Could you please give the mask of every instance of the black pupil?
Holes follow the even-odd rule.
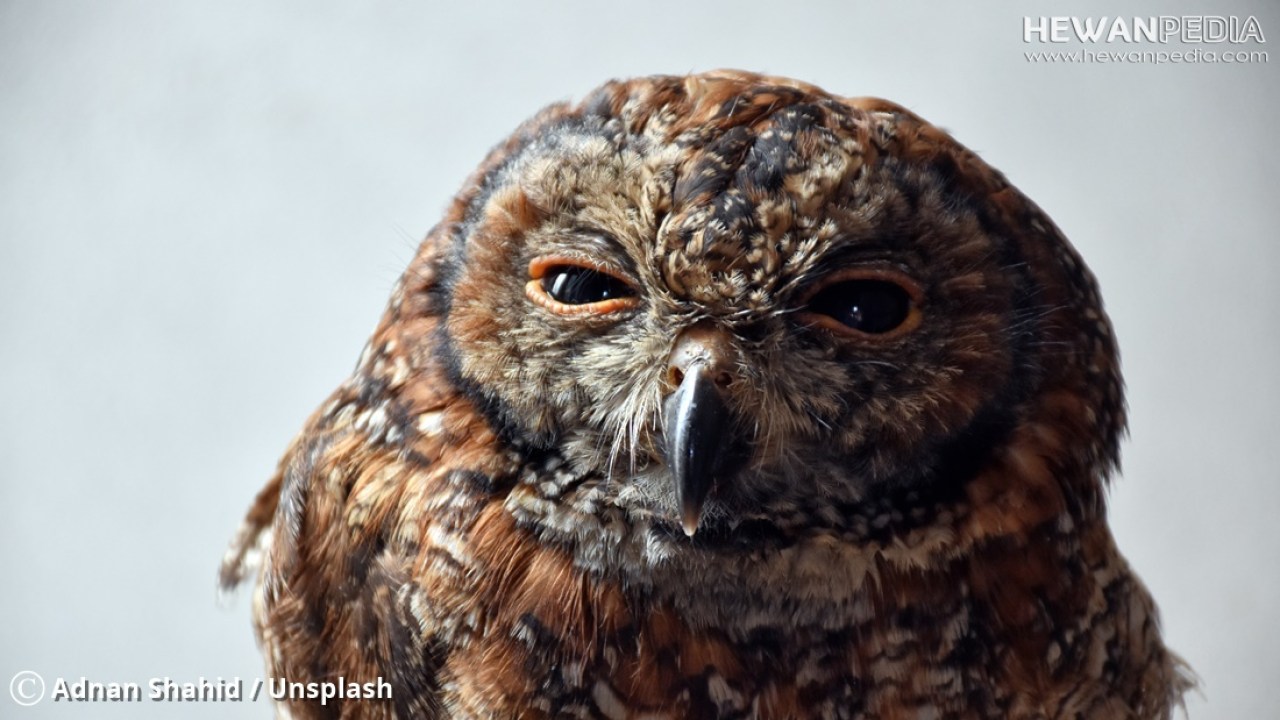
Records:
[[[573,305],[592,303],[632,295],[630,287],[618,279],[605,273],[588,268],[577,266],[566,265],[550,267],[541,278],[542,289],[557,302]]]
[[[810,302],[811,310],[831,317],[851,328],[864,332],[874,334],[886,333],[896,328],[907,319],[911,306],[911,299],[906,290],[894,283],[880,280],[862,279],[836,283],[820,291]]]

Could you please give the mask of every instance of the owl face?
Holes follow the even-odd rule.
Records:
[[[696,100],[658,104],[635,89],[607,86],[575,110],[553,109],[518,132],[501,163],[482,172],[442,268],[441,301],[448,309],[441,344],[455,375],[510,443],[560,457],[592,512],[619,512],[713,542],[743,532],[846,529],[861,504],[891,508],[895,522],[962,490],[967,479],[1007,447],[1012,426],[1031,412],[1026,400],[1046,385],[1054,343],[1044,323],[1061,330],[1063,305],[1044,289],[1067,281],[1033,276],[1027,253],[985,188],[954,156],[913,157],[904,150],[915,119],[891,106],[867,110],[800,86],[702,87]]]

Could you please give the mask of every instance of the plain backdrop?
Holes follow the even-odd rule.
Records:
[[[1023,16],[1256,15],[1271,49],[1280,33],[1280,5],[1263,2],[992,2],[984,4],[901,2],[492,2],[467,5],[420,2],[83,2],[4,0],[0,8],[0,686],[22,669],[57,678],[126,682],[262,676],[245,593],[219,603],[215,568],[247,505],[306,416],[348,374],[398,275],[467,173],[515,125],[547,102],[578,97],[610,77],[737,67],[794,76],[842,94],[887,96],[941,125],[1003,172],[1057,221],[1097,273],[1121,343],[1132,416],[1122,475],[1111,494],[1111,521],[1120,546],[1160,603],[1168,642],[1200,673],[1203,690],[1187,703],[1193,718],[1274,718],[1280,663],[1280,432],[1279,144],[1280,56],[1255,64],[1036,64],[1024,58]],[[0,716],[7,718],[269,718],[269,704],[18,706],[0,690]]]

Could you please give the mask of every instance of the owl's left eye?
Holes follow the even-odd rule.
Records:
[[[914,328],[921,319],[920,302],[922,294],[915,282],[895,271],[876,269],[855,269],[832,276],[808,296],[804,313],[824,327],[860,337],[895,336]]]
[[[547,309],[562,315],[601,314],[632,307],[636,301],[636,292],[630,284],[605,269],[578,261],[558,258],[543,258],[530,263],[530,280],[526,286],[526,295],[532,300]]]

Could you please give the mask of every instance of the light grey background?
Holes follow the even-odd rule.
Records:
[[[608,77],[738,67],[795,76],[844,94],[878,94],[909,106],[982,154],[1053,216],[1096,271],[1121,341],[1132,412],[1124,475],[1112,492],[1112,521],[1119,543],[1161,604],[1168,641],[1200,672],[1204,692],[1189,701],[1192,718],[1274,717],[1280,665],[1280,519],[1280,386],[1277,94],[1280,56],[1256,65],[1042,65],[1024,61],[1023,15],[1256,14],[1269,41],[1280,34],[1280,8],[1265,2],[999,2],[968,10],[959,3],[769,2],[480,2],[467,9],[423,2],[75,2],[4,0],[0,19],[0,686],[20,670],[102,681],[260,676],[245,593],[221,606],[213,589],[216,565],[244,510],[303,419],[350,370],[398,274],[462,180],[490,145],[546,102],[580,96]],[[270,717],[268,704],[17,707],[0,688],[0,715],[7,718]]]

